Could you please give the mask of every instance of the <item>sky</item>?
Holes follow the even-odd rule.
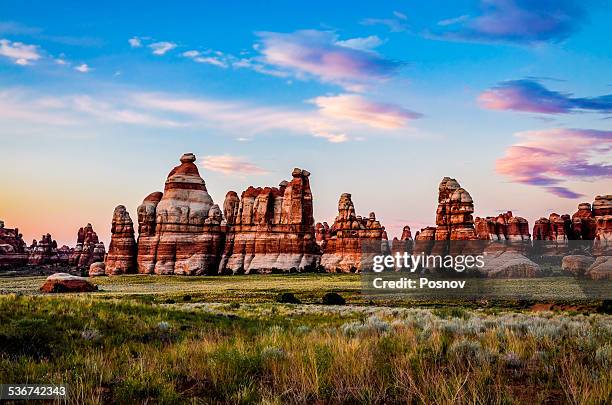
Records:
[[[227,190],[243,191],[247,186],[275,186],[297,167],[310,170],[315,220],[333,222],[340,194],[350,192],[358,215],[374,212],[393,238],[407,223],[414,232],[435,222],[438,183],[445,176],[456,178],[475,200],[475,216],[491,216],[510,210],[530,223],[553,212],[573,214],[579,202],[592,202],[596,195],[612,193],[612,7],[604,0],[572,1],[568,0],[382,1],[238,2],[230,4],[208,1],[158,5],[154,2],[48,2],[3,0],[0,18],[0,217],[8,228],[18,227],[28,242],[49,231],[60,244],[75,245],[78,228],[90,222],[108,246],[113,208],[122,203],[137,222],[136,208],[150,192],[162,190],[166,176],[184,152],[195,152],[200,172],[214,201],[221,205]]]

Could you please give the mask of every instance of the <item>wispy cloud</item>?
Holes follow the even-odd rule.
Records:
[[[299,79],[315,78],[324,82],[333,83],[351,90],[361,90],[369,84],[387,79],[397,72],[402,63],[384,58],[377,53],[347,46],[351,40],[340,41],[336,33],[328,31],[305,30],[289,33],[261,32],[257,34],[259,38],[257,48],[261,55],[261,60],[266,64],[291,74]]]
[[[247,160],[246,158],[239,156],[234,156],[225,154],[227,155],[209,155],[204,157],[201,166],[209,170],[222,173],[228,175],[259,175],[268,173],[268,171]]]
[[[162,41],[160,42],[156,42],[148,45],[153,51],[151,52],[155,55],[156,55],[160,56],[165,54],[173,49],[177,47],[178,46],[174,43],[166,41]]]
[[[42,56],[37,45],[30,45],[19,42],[15,42],[5,39],[0,39],[0,55],[11,59],[15,63],[19,65],[28,65],[35,61],[39,60]]]
[[[74,69],[79,72],[83,73],[87,73],[91,71],[92,69],[87,64],[83,63],[75,67]]]
[[[198,63],[208,64],[223,68],[226,68],[236,61],[236,58],[226,55],[219,51],[215,52],[211,51],[202,52],[195,50],[190,50],[182,53],[183,56],[189,58]]]
[[[353,94],[342,94],[334,96],[322,96],[314,98],[312,102],[319,107],[322,114],[335,118],[357,121],[376,128],[391,129],[401,128],[407,125],[409,120],[420,118],[421,114],[392,104],[382,103],[378,103],[370,101],[359,95]]]
[[[133,37],[129,39],[128,38],[128,42],[131,48],[136,48],[142,47],[142,42],[140,38],[138,37]]]
[[[400,32],[408,30],[407,20],[407,16],[399,11],[393,11],[393,17],[383,18],[367,18],[361,21],[361,25],[381,25],[385,26],[392,32]]]
[[[488,109],[499,110],[509,110],[553,114],[589,111],[607,113],[612,111],[612,94],[589,98],[581,98],[575,97],[570,93],[563,93],[550,90],[535,80],[524,79],[501,82],[496,86],[483,92],[478,99],[481,106]]]
[[[577,0],[541,0],[537,1],[525,0],[481,0],[481,13],[472,17],[463,15],[458,17],[442,20],[438,24],[445,29],[435,34],[446,38],[473,41],[522,43],[555,42],[565,39],[578,29],[585,19],[584,2]]]
[[[564,198],[575,198],[582,196],[561,184],[568,180],[579,180],[586,181],[612,177],[612,155],[612,131],[606,131],[586,129],[551,129],[547,130],[522,132],[517,134],[521,141],[507,149],[505,156],[497,160],[496,165],[497,172],[510,177],[513,182],[541,187],[546,191]]]
[[[307,135],[337,143],[377,136],[400,135],[408,134],[410,120],[419,115],[398,106],[377,103],[355,95],[328,96],[306,102],[302,106],[294,107],[269,105],[233,100],[189,97],[165,93],[145,92],[120,92],[94,95],[80,94],[52,96],[14,89],[9,91],[0,92],[0,117],[12,125],[21,125],[24,121],[46,123],[50,126],[68,126],[88,128],[99,128],[105,125],[131,125],[147,127],[211,129],[236,138],[249,139],[262,134],[281,136]]]
[[[384,41],[375,35],[365,37],[361,37],[353,38],[336,42],[337,45],[343,46],[359,50],[366,51],[370,51],[374,49],[383,44]]]

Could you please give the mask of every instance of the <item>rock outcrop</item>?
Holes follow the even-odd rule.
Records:
[[[343,193],[340,198],[338,205],[338,214],[332,226],[326,229],[325,225],[316,228],[324,232],[316,238],[322,241],[321,246],[323,253],[320,264],[329,272],[356,272],[364,268],[368,268],[369,256],[374,255],[381,246],[381,242],[387,240],[385,229],[377,220],[374,211],[367,217],[356,216],[350,193]]]
[[[227,237],[218,273],[258,273],[300,271],[310,271],[315,269],[319,263],[320,257],[319,247],[316,243],[312,199],[308,171],[295,168],[292,173],[292,181],[283,181],[276,187],[254,188],[250,187],[242,193],[240,199],[234,191],[227,192],[223,207],[227,225]]]
[[[578,205],[578,211],[572,215],[572,238],[582,240],[591,240],[595,239],[596,227],[596,221],[591,208],[591,204],[587,203],[582,203]]]
[[[18,228],[13,229],[5,228],[4,221],[0,221],[0,267],[7,266],[18,266],[27,264],[28,259],[28,255],[26,250],[27,246],[23,239],[23,235],[20,233]]]
[[[497,217],[488,217],[484,218],[476,217],[475,222],[475,227],[477,236],[480,240],[503,241],[509,241],[513,242],[522,241],[529,241],[530,237],[528,221],[521,217],[515,217],[511,211],[499,214]]]
[[[224,241],[224,233],[221,210],[213,201],[207,191],[204,181],[200,175],[197,167],[194,163],[196,159],[195,155],[188,153],[182,156],[180,160],[181,164],[170,172],[165,183],[164,193],[156,192],[149,195],[138,208],[139,229],[137,263],[139,273],[150,274],[166,274],[199,275],[216,273]]]
[[[88,223],[86,226],[79,229],[77,237],[77,242],[75,248],[71,251],[69,259],[69,265],[82,269],[88,269],[91,264],[95,262],[104,261],[105,249],[103,242],[100,242],[97,234],[93,229],[92,225]]]
[[[29,248],[28,265],[54,265],[60,263],[58,254],[57,243],[48,232],[47,234],[41,236],[41,241],[33,240],[32,244]]]
[[[594,255],[601,255],[612,256],[612,195],[603,195],[596,197],[593,203],[592,208],[593,215],[595,219],[595,231],[593,251]]]
[[[47,278],[44,284],[40,287],[40,291],[46,293],[58,293],[81,292],[92,292],[98,290],[97,286],[91,283],[88,279],[64,273],[55,273]]]
[[[132,220],[124,205],[119,205],[114,210],[111,229],[111,240],[108,253],[104,259],[105,271],[110,275],[128,274],[136,272],[136,258],[137,248]]]

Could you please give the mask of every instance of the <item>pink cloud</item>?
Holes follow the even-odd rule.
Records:
[[[373,82],[386,79],[394,74],[400,67],[401,63],[383,58],[374,51],[354,48],[346,45],[356,43],[355,39],[351,40],[340,41],[335,33],[327,31],[305,30],[292,33],[284,33],[264,32],[258,33],[260,40],[256,47],[262,55],[262,60],[267,64],[291,73],[297,77],[303,79],[313,77],[325,82],[337,84],[350,89],[355,90]],[[369,39],[369,46],[374,43]]]
[[[522,141],[507,148],[505,156],[496,161],[496,171],[511,178],[514,182],[542,187],[547,191],[563,198],[576,198],[581,195],[559,185],[568,180],[590,180],[612,177],[612,165],[608,163],[612,149],[612,131],[606,131],[582,129],[558,129],[522,132],[517,134]]]
[[[479,103],[483,108],[497,110],[507,110],[553,114],[588,111],[605,113],[612,111],[612,95],[606,95],[588,98],[579,98],[567,93],[563,93],[547,89],[536,80],[524,79],[501,82],[496,86],[483,92],[478,99]]]
[[[367,100],[360,95],[352,94],[342,94],[334,96],[322,96],[314,98],[312,102],[319,107],[322,114],[332,117],[356,121],[376,128],[389,129],[394,129],[406,126],[409,120],[419,118],[423,115],[395,105],[384,103],[378,103]]]
[[[268,173],[268,171],[262,168],[240,156],[222,155],[213,156],[212,154],[204,157],[203,162],[200,164],[205,168],[209,170],[222,173],[228,175],[255,175]]]

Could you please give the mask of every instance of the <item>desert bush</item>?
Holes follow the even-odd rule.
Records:
[[[322,303],[325,305],[345,305],[346,303],[345,299],[340,295],[339,294],[334,292],[330,292],[325,294],[322,299]]]

